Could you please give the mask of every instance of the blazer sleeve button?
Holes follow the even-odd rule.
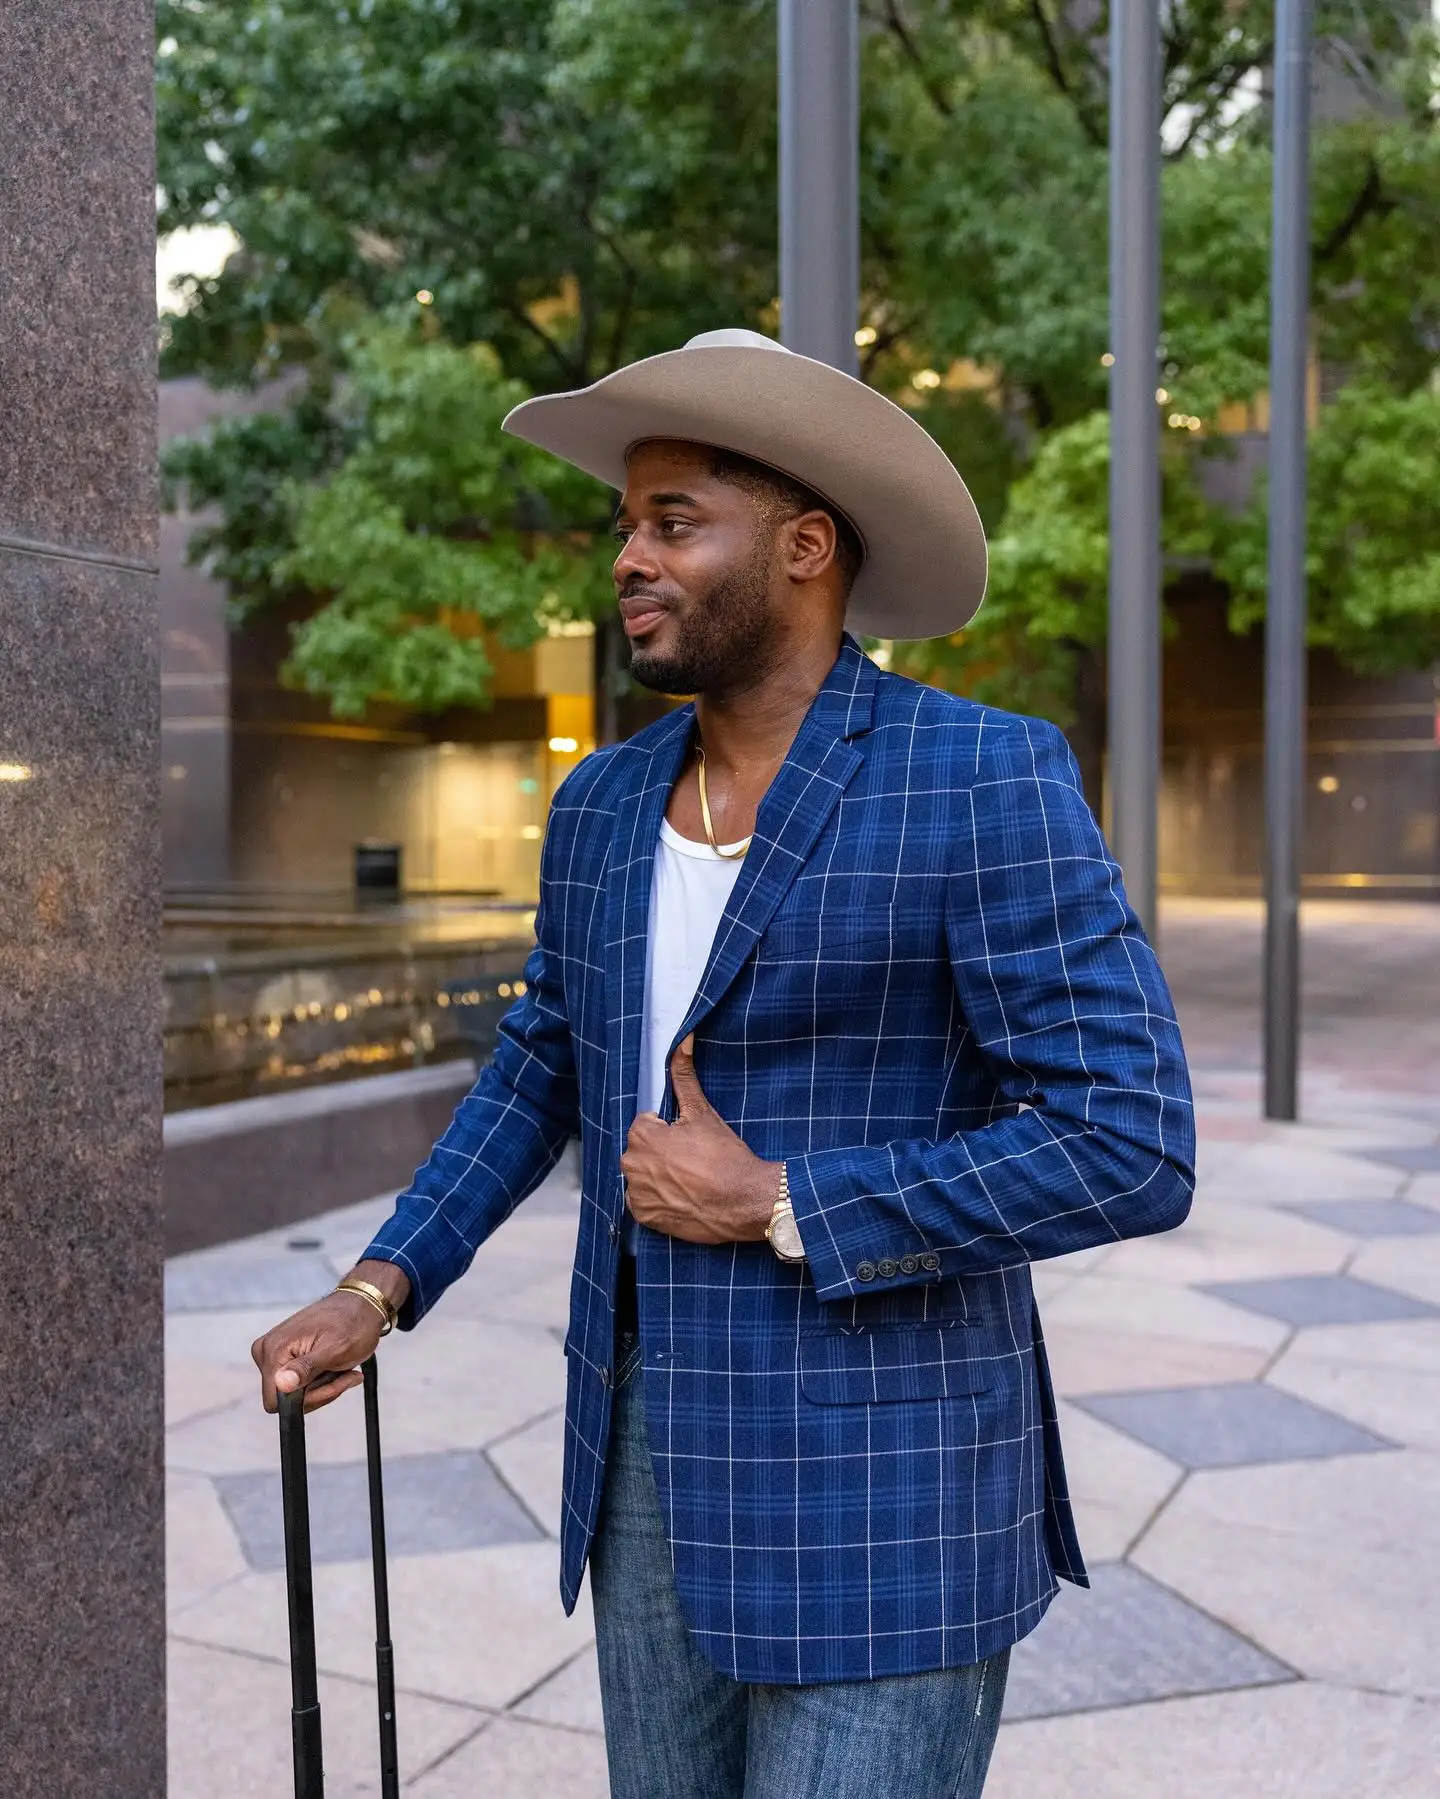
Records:
[[[879,1262],[877,1266],[877,1273],[884,1278],[893,1278],[899,1271],[899,1265],[893,1260],[887,1258]]]
[[[902,1273],[906,1275],[912,1275],[920,1268],[919,1258],[912,1254],[907,1254],[901,1258],[899,1266]]]
[[[868,1261],[863,1261],[855,1268],[855,1278],[862,1282],[869,1282],[875,1279],[877,1271],[875,1265]]]
[[[938,1271],[940,1267],[940,1256],[934,1252],[927,1252],[919,1258],[921,1268],[931,1272]]]

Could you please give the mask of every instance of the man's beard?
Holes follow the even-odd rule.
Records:
[[[748,564],[719,578],[707,592],[693,597],[683,617],[677,616],[673,649],[663,653],[633,647],[629,673],[645,687],[668,695],[719,695],[752,685],[766,668],[772,628],[769,606],[769,546],[759,546]]]

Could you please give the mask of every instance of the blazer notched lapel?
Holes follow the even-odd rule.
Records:
[[[848,739],[870,728],[877,669],[847,633],[836,662],[806,716],[786,758],[759,807],[755,833],[731,898],[721,919],[704,976],[674,1042],[678,1043],[720,1003],[795,879],[864,758]]]
[[[640,1033],[643,1009],[648,922],[656,845],[669,796],[688,748],[693,727],[693,708],[687,706],[666,718],[654,740],[634,759],[635,771],[628,786],[614,800],[615,825],[606,884],[605,943],[605,982],[608,1061],[613,1074],[606,1084],[616,1142],[623,1146],[636,1111]]]
[[[863,758],[848,740],[870,728],[877,669],[847,633],[836,662],[806,716],[786,758],[759,808],[755,834],[715,937],[706,971],[675,1042],[699,1025],[725,995],[802,866]],[[607,1084],[614,1140],[623,1146],[635,1115],[650,900],[656,844],[668,801],[691,741],[695,713],[689,705],[671,715],[637,764],[629,785],[614,798],[615,829],[606,886],[605,978],[609,1059],[614,1076]]]

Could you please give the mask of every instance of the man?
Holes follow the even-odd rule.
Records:
[[[715,332],[574,393],[528,401],[506,426],[623,489],[614,577],[637,679],[695,702],[580,764],[556,796],[545,843],[535,949],[493,1059],[350,1281],[255,1344],[267,1407],[300,1384],[322,1405],[353,1384],[388,1320],[413,1327],[578,1133],[582,1190],[569,1337],[561,1586],[571,1608],[589,1558],[612,1789],[618,1799],[969,1799],[981,1792],[999,1718],[1010,1646],[1039,1622],[1061,1576],[1083,1584],[1029,1262],[1181,1223],[1193,1188],[1193,1118],[1173,1006],[1056,730],[882,673],[844,626],[890,638],[951,632],[972,617],[984,589],[984,538],[965,486],[917,421],[856,381],[747,332]]]

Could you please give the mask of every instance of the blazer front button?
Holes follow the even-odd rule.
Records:
[[[877,1273],[884,1278],[890,1278],[896,1275],[899,1270],[899,1266],[894,1260],[886,1259],[879,1262],[877,1266]]]
[[[902,1273],[908,1275],[914,1274],[918,1270],[920,1265],[918,1257],[912,1254],[907,1254],[901,1258],[899,1266]]]
[[[875,1265],[867,1261],[862,1261],[856,1268],[855,1273],[856,1279],[862,1282],[868,1282],[874,1279],[877,1271]]]

